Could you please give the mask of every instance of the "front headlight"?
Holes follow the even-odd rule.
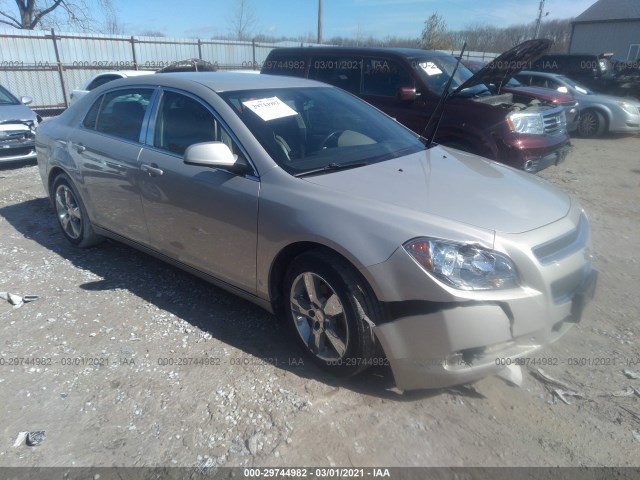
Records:
[[[507,122],[512,132],[526,134],[533,134],[540,135],[544,134],[544,127],[542,117],[539,113],[532,113],[512,112],[507,117]]]
[[[512,288],[518,286],[518,278],[515,266],[509,258],[499,253],[473,245],[468,245],[444,240],[428,238],[413,239],[402,246],[426,272],[453,287],[464,290],[483,290]]]
[[[621,107],[624,111],[632,115],[637,115],[640,111],[636,106],[626,102],[622,101],[616,101],[617,105]]]

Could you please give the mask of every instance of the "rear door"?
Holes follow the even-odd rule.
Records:
[[[138,157],[142,149],[141,140],[148,116],[149,105],[154,92],[154,88],[143,88],[137,87],[113,90],[99,97],[90,108],[79,128],[72,129],[67,144],[68,151],[82,171],[84,187],[82,194],[86,199],[91,219],[95,224],[138,242],[146,243],[147,237],[146,223],[144,218],[139,190],[140,169],[138,163]]]

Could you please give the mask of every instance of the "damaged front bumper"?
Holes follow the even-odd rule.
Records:
[[[375,326],[374,331],[383,348],[393,372],[396,384],[402,390],[444,387],[472,382],[496,373],[508,365],[521,363],[516,360],[534,353],[558,339],[582,318],[584,308],[593,296],[597,280],[597,272],[591,268],[591,258],[588,237],[588,223],[584,215],[574,212],[571,218],[567,218],[536,231],[502,237],[503,249],[515,262],[520,274],[521,288],[480,292],[452,291],[441,286],[439,292],[433,289],[438,285],[433,279],[409,275],[409,298],[399,299],[400,292],[389,292],[384,301],[390,320]],[[411,261],[403,250],[399,250],[387,261],[372,268],[377,279],[383,271],[392,276],[408,269]],[[411,300],[419,297],[419,289],[423,289],[422,300]],[[539,242],[545,238],[553,238],[552,242]],[[523,249],[521,244],[533,246]],[[422,285],[417,291],[415,284]],[[384,290],[385,285],[376,285]]]
[[[9,162],[31,160],[36,159],[35,140],[35,128],[25,123],[4,123],[0,125],[0,162]]]

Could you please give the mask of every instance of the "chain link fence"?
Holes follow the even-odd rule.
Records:
[[[69,33],[58,33],[53,30],[49,31],[22,31],[0,32],[0,83],[18,96],[28,95],[33,98],[32,108],[43,116],[55,115],[69,106],[69,93],[74,89],[81,88],[99,72],[118,70],[145,70],[151,72],[186,59],[198,59],[210,62],[222,69],[259,69],[270,51],[275,47],[312,45],[293,42],[283,42],[275,44],[237,41],[190,39],[173,39],[162,37],[143,37],[108,35],[93,35]]]
[[[273,48],[289,46],[313,46],[314,44],[294,42],[264,43],[253,41],[239,41],[188,39],[157,37],[106,35],[94,35],[71,33],[58,33],[53,30],[39,31],[16,30],[0,32],[0,83],[18,96],[28,95],[33,98],[32,108],[42,116],[56,115],[69,106],[69,95],[72,90],[83,87],[99,72],[118,70],[144,70],[152,72],[180,61],[188,59],[206,60],[221,69],[259,69],[269,53]],[[480,52],[464,52],[467,59],[490,61],[496,54]],[[446,52],[456,56],[461,52]]]

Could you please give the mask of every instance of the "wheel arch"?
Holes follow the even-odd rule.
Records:
[[[611,110],[601,105],[591,105],[593,106],[585,107],[581,112],[582,115],[584,112],[593,111],[599,113],[603,116],[605,124],[603,133],[608,133],[610,127],[612,114]]]
[[[54,196],[55,192],[53,190],[53,186],[56,179],[60,174],[64,174],[71,178],[67,172],[62,168],[58,166],[53,166],[49,172],[47,182],[47,189],[49,196],[50,201],[53,203],[54,201]]]
[[[271,264],[268,277],[268,295],[274,312],[278,315],[282,313],[282,308],[281,287],[288,267],[295,258],[305,253],[312,251],[320,251],[338,258],[351,268],[368,289],[375,301],[379,301],[373,286],[354,262],[336,250],[323,244],[311,241],[300,241],[288,245],[282,249],[276,256]]]

